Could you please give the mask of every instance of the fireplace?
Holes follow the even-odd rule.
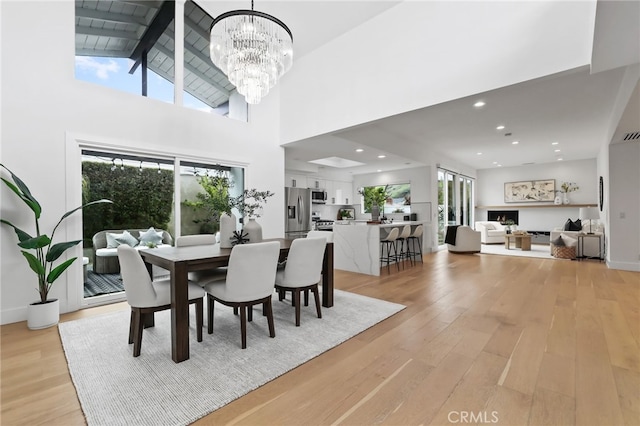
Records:
[[[487,221],[497,221],[503,224],[508,220],[512,220],[517,226],[519,223],[519,210],[488,210],[487,215]]]

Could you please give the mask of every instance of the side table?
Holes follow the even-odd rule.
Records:
[[[579,251],[581,255],[577,257],[579,260],[588,259],[597,259],[600,261],[604,261],[604,254],[602,250],[602,240],[603,234],[580,234],[577,236],[578,240]],[[584,256],[584,238],[598,238],[598,256]]]

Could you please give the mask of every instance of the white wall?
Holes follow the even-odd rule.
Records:
[[[482,2],[408,1],[397,5],[298,60],[281,84],[282,104],[282,143],[290,142],[428,106],[586,65],[590,62],[596,3],[592,1],[568,2],[547,1],[523,2]]]
[[[92,141],[122,149],[144,150],[247,164],[246,186],[276,192],[265,208],[265,213],[261,220],[265,238],[282,236],[284,232],[283,213],[284,151],[279,145],[279,95],[276,89],[259,105],[250,109],[250,124],[172,105],[74,80],[74,1],[34,2],[5,1],[1,3],[2,51],[2,162],[23,179],[43,206],[41,225],[49,231],[63,213],[79,204],[74,205],[80,198],[79,175],[80,165],[68,160],[77,156],[77,140]],[[0,263],[1,323],[25,320],[27,305],[36,299],[36,280],[15,244],[15,234],[8,228],[2,225],[0,249],[2,253]],[[55,283],[51,295],[61,300],[61,312],[79,309],[82,276],[81,263],[76,261],[74,268]],[[2,217],[25,229],[33,229],[32,219],[16,196],[3,185],[0,191]],[[61,239],[81,236],[80,216],[71,218],[57,233]],[[81,256],[81,250],[79,246],[73,255]]]
[[[518,181],[555,179],[557,189],[564,182],[575,182],[580,188],[579,190],[568,194],[571,204],[596,204],[598,197],[598,177],[595,158],[589,160],[569,161],[513,167],[507,167],[477,170],[476,206],[505,206],[504,210],[510,210],[509,205],[504,202],[504,183]],[[570,206],[561,208],[519,208],[519,229],[538,231],[549,231],[564,224],[569,217],[574,220],[579,218],[579,208]],[[487,209],[476,209],[476,221],[487,220]]]
[[[607,185],[607,190],[605,194],[609,193],[609,234],[608,238],[609,266],[616,269],[640,271],[640,143],[636,141],[621,143],[610,144],[609,155],[609,173],[611,184]]]

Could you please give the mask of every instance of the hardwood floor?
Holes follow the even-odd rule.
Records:
[[[375,278],[336,270],[336,288],[407,305],[406,309],[350,340],[205,417],[195,424],[306,425],[427,425],[466,424],[541,425],[640,425],[640,273],[612,270],[595,261],[551,260],[491,255],[458,255],[444,251],[426,255],[424,263]],[[70,378],[56,327],[39,331],[27,331],[25,322],[1,327],[2,425],[81,425],[85,422]],[[126,309],[126,305],[118,304],[67,314],[60,320],[65,321],[118,309]],[[123,345],[127,334],[123,329]]]

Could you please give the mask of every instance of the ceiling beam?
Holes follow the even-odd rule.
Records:
[[[161,1],[155,0],[114,0],[121,3],[123,3],[130,4],[136,6],[141,6],[147,8],[152,8],[159,9],[161,6],[163,2],[160,0]]]
[[[75,54],[77,56],[83,56],[104,57],[125,58],[129,58],[130,51],[126,50],[107,50],[85,49],[76,49]]]
[[[203,73],[193,66],[188,63],[184,63],[184,68],[195,75],[199,78],[219,91],[229,98],[230,95],[230,91],[220,84]],[[173,52],[161,45],[157,45],[153,47],[168,57],[173,57]]]
[[[218,73],[222,75],[225,75],[211,60],[209,56],[205,55],[199,50],[185,40],[185,47],[184,45],[185,50],[192,54],[198,58],[204,63],[205,63],[213,69]],[[171,38],[175,41],[175,33],[167,28],[166,35]],[[187,20],[185,17],[185,26],[191,26],[187,22]],[[194,21],[190,20],[191,24],[195,24]]]
[[[134,24],[141,25],[146,27],[147,23],[144,17],[123,14],[105,11],[101,11],[93,9],[88,9],[81,7],[76,7],[75,12],[77,17],[93,19],[108,22]]]
[[[144,51],[149,51],[157,42],[159,38],[167,28],[174,18],[175,12],[175,0],[165,0],[162,4],[156,15],[144,34],[130,57],[134,62],[134,64],[128,73],[133,74],[139,65]]]
[[[76,26],[76,34],[103,37],[107,37],[123,39],[128,40],[133,40],[137,41],[139,37],[137,33],[132,31],[126,31],[95,28]]]

